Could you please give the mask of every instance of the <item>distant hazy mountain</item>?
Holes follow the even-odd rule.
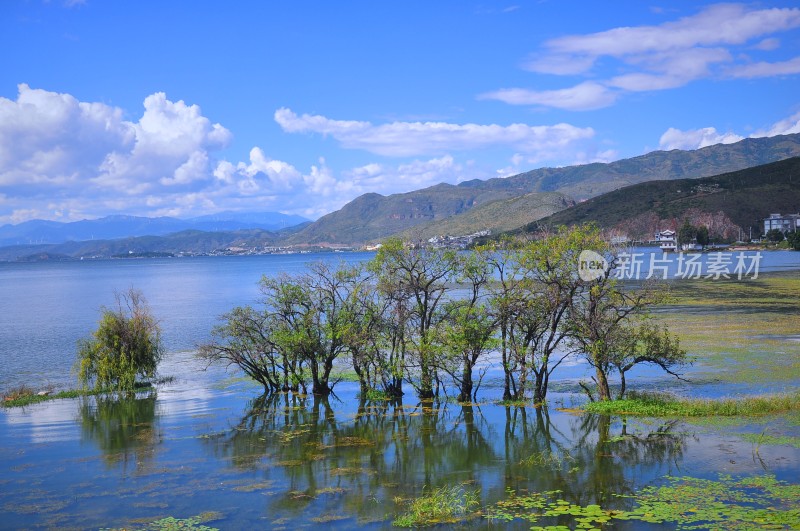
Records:
[[[290,243],[354,243],[378,240],[424,224],[428,227],[432,223],[463,214],[475,207],[532,193],[557,192],[579,201],[633,184],[654,180],[695,179],[743,169],[800,155],[800,134],[747,139],[733,144],[720,144],[691,151],[657,151],[641,156],[609,163],[597,163],[559,168],[543,168],[506,178],[467,181],[456,186],[443,184],[403,194],[390,195],[366,194],[355,199],[340,210],[324,216],[291,237]],[[504,209],[498,208],[492,216],[505,216]],[[435,232],[453,233],[450,229],[430,229]]]
[[[0,246],[57,243],[72,241],[106,240],[140,236],[160,236],[187,230],[196,230],[208,232],[231,231],[250,229],[260,229],[270,231],[276,231],[298,225],[310,221],[299,216],[271,212],[249,213],[224,212],[216,214],[186,219],[166,217],[153,218],[132,216],[117,215],[91,220],[64,223],[52,221],[34,220],[14,225],[5,225],[0,227]]]

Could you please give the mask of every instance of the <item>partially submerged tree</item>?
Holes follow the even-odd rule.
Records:
[[[613,258],[603,275],[591,282],[585,295],[572,306],[570,316],[571,339],[584,355],[585,359],[595,370],[594,380],[599,400],[611,400],[609,377],[615,372],[620,375],[621,387],[617,398],[623,398],[626,389],[625,374],[636,365],[646,363],[657,365],[670,374],[678,376],[675,369],[690,363],[685,351],[681,349],[677,338],[670,334],[666,327],[659,328],[651,324],[649,310],[666,299],[667,293],[663,285],[654,282],[638,286],[634,289],[626,289],[618,280],[611,277]],[[592,390],[582,384],[590,399],[595,400]]]
[[[280,391],[297,390],[301,379],[299,362],[296,358],[284,356],[278,349],[271,336],[274,320],[267,312],[256,310],[249,306],[235,308],[221,317],[223,322],[212,331],[212,341],[199,347],[199,356],[210,363],[221,362],[238,366],[246,374],[263,385],[265,393]]]
[[[456,253],[451,250],[434,249],[423,246],[408,246],[400,239],[389,239],[380,249],[370,265],[370,269],[378,276],[378,288],[385,293],[393,293],[405,321],[404,341],[407,349],[406,368],[418,374],[418,378],[411,379],[420,399],[431,399],[436,395],[434,385],[438,384],[437,357],[439,346],[436,341],[436,329],[445,317],[443,310],[444,296],[449,290],[457,268]]]
[[[159,323],[152,314],[142,293],[132,287],[125,292],[115,294],[116,308],[103,308],[101,317],[98,327],[89,338],[79,341],[77,367],[79,380],[85,388],[93,383],[95,389],[105,389],[130,392],[134,390],[137,376],[146,379],[155,377],[157,366],[164,352]]]
[[[445,313],[448,317],[440,329],[440,333],[443,355],[439,366],[451,375],[459,390],[458,401],[467,402],[475,399],[482,377],[481,373],[476,386],[473,378],[476,365],[482,357],[495,347],[496,320],[490,309],[487,300],[486,287],[490,279],[491,270],[482,251],[459,256],[458,279],[459,286],[466,292],[466,297],[459,297],[447,303],[450,307]]]

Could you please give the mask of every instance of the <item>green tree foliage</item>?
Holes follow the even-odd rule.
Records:
[[[768,231],[765,235],[768,241],[773,242],[779,242],[783,241],[785,237],[783,232],[777,228],[773,228]]]
[[[446,318],[445,296],[451,289],[450,284],[457,274],[457,256],[454,251],[428,248],[423,246],[410,246],[398,239],[389,239],[381,248],[369,266],[371,271],[377,275],[378,289],[395,297],[402,313],[405,326],[404,338],[407,353],[406,366],[420,376],[411,380],[420,399],[432,399],[436,393],[434,387],[439,381],[437,357],[441,346],[437,341],[436,329]]]
[[[163,353],[159,324],[151,312],[144,297],[140,291],[132,288],[125,292],[116,294],[116,309],[104,308],[98,327],[89,338],[80,341],[78,347],[78,376],[81,383],[85,388],[93,383],[95,389],[108,389],[120,391],[133,391],[137,376],[144,378],[153,378]]]
[[[448,303],[447,318],[440,329],[443,356],[441,366],[451,377],[459,389],[458,400],[464,402],[474,400],[484,372],[480,374],[476,386],[473,376],[476,365],[488,352],[496,347],[497,343],[495,336],[496,320],[488,303],[487,286],[490,280],[491,270],[484,251],[458,256],[458,284],[467,294],[463,297],[457,297]]]
[[[671,335],[667,329],[653,326],[649,321],[649,309],[667,299],[665,286],[650,282],[633,290],[626,290],[619,281],[611,277],[611,271],[614,265],[613,259],[604,275],[591,282],[583,297],[576,301],[572,307],[570,316],[571,340],[595,371],[594,379],[599,400],[611,400],[609,376],[615,372],[621,377],[621,387],[618,398],[623,398],[626,389],[625,374],[637,364],[646,363],[657,365],[667,372],[677,376],[674,369],[688,363],[686,352],[680,348],[677,338]],[[583,385],[590,398],[594,399],[591,390]]]
[[[710,241],[709,230],[707,226],[701,226],[697,228],[696,239],[697,243],[703,247],[709,246]]]
[[[276,277],[262,277],[260,284],[263,300],[262,308],[258,310],[248,307],[237,308],[223,317],[223,323],[213,331],[213,341],[200,347],[200,355],[210,362],[221,361],[237,365],[247,374],[264,385],[265,392],[306,390],[309,378],[312,392],[317,395],[327,395],[332,391],[331,373],[334,361],[349,351],[348,338],[353,338],[356,313],[351,304],[354,299],[349,296],[360,274],[358,268],[334,267],[322,263],[309,264],[307,273],[296,275],[283,274]]]
[[[789,244],[792,249],[800,251],[800,230],[799,230],[788,233],[787,238],[786,238]]]
[[[694,242],[697,236],[697,228],[689,223],[687,218],[679,229],[677,235],[677,242],[678,246]]]
[[[661,290],[646,285],[630,291],[611,278],[615,249],[605,242],[595,226],[583,226],[542,234],[537,240],[508,242],[466,253],[408,245],[400,240],[388,240],[372,260],[363,266],[310,264],[305,273],[261,279],[262,306],[237,308],[223,317],[223,324],[214,330],[214,340],[199,350],[206,359],[234,364],[263,385],[266,392],[311,390],[315,396],[327,396],[335,386],[334,364],[349,361],[358,378],[363,398],[376,391],[393,400],[402,397],[404,381],[414,387],[420,399],[436,398],[446,381],[457,389],[460,402],[474,400],[482,379],[481,360],[499,347],[504,377],[503,399],[545,401],[552,374],[571,356],[583,355],[596,370],[597,388],[602,399],[610,398],[608,376],[617,374],[624,384],[626,372],[639,363],[653,363],[670,372],[685,361],[685,354],[669,332],[649,325],[646,310],[664,299]],[[578,273],[580,253],[589,249],[606,257],[609,265],[601,278],[586,282]]]

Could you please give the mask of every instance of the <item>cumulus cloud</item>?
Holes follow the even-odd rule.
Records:
[[[546,150],[593,136],[595,132],[590,128],[581,128],[562,123],[550,126],[531,126],[524,124],[513,124],[508,126],[469,124],[455,124],[443,122],[395,122],[378,125],[363,121],[337,120],[318,115],[298,115],[288,108],[280,108],[273,114],[276,121],[287,133],[311,132],[333,137],[345,148],[364,150],[378,155],[402,157],[444,153],[457,150],[470,150],[495,146],[507,146],[531,152]]]
[[[744,139],[744,136],[732,132],[720,133],[713,127],[708,127],[692,130],[681,130],[674,128],[670,128],[660,137],[659,148],[664,150],[679,149],[689,150],[696,149],[716,144],[728,144],[737,142]],[[751,134],[749,138],[769,137],[787,134],[800,133],[800,111],[791,116],[781,120],[763,129],[758,130]]]
[[[747,55],[734,52],[746,45],[759,52],[767,53],[779,48],[779,40],[771,35],[800,27],[800,8],[755,9],[743,4],[716,4],[708,7],[693,15],[655,25],[616,28],[591,34],[563,36],[546,41],[539,52],[532,55],[522,66],[532,72],[556,75],[592,75],[594,79],[571,88],[543,91],[516,88],[504,89],[488,93],[482,96],[518,105],[538,105],[580,111],[609,106],[617,100],[621,91],[636,92],[672,89],[683,86],[695,80],[716,76],[725,78],[762,77],[800,73],[800,58],[787,61],[762,61],[750,63]],[[603,79],[600,64],[611,64],[616,75]],[[611,58],[610,62],[601,62],[600,58]]]
[[[0,98],[0,190],[8,198],[7,205],[12,212],[0,219],[15,220],[35,214],[47,218],[62,216],[70,219],[89,214],[87,204],[93,204],[101,210],[114,210],[140,206],[145,207],[157,203],[156,197],[170,197],[177,201],[179,194],[190,194],[197,182],[214,182],[212,153],[227,145],[232,135],[228,130],[205,117],[198,106],[170,101],[162,92],[145,97],[143,115],[136,121],[124,120],[122,109],[101,103],[81,102],[71,95],[36,89],[21,83],[16,100]],[[27,202],[37,202],[33,210]]]
[[[680,149],[687,150],[700,148],[721,143],[726,144],[737,142],[745,138],[734,133],[719,133],[714,127],[708,127],[699,129],[683,131],[675,128],[669,128],[661,137],[659,143],[659,148],[665,150]]]

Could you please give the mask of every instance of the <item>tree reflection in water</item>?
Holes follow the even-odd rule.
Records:
[[[93,441],[103,453],[106,462],[109,466],[120,464],[126,469],[132,462],[137,469],[151,460],[161,439],[157,421],[157,393],[153,391],[142,397],[108,396],[96,396],[82,399],[79,408],[79,418],[83,439]]]
[[[336,513],[358,518],[362,522],[380,520],[398,508],[397,501],[422,495],[424,486],[429,489],[445,486],[463,485],[469,489],[480,489],[484,505],[505,497],[507,488],[520,492],[562,490],[561,498],[576,504],[598,503],[609,508],[622,507],[627,502],[614,494],[630,494],[648,480],[671,472],[682,456],[686,435],[673,433],[670,423],[645,432],[640,424],[631,434],[629,425],[606,416],[557,413],[558,423],[552,421],[548,409],[431,402],[408,406],[398,402],[360,401],[354,414],[349,407],[340,407],[350,413],[337,413],[328,398],[276,393],[255,399],[241,420],[227,432],[207,440],[216,455],[241,470],[260,471],[266,481],[261,483],[267,495],[267,514],[289,516]],[[485,416],[482,407],[492,412]]]

